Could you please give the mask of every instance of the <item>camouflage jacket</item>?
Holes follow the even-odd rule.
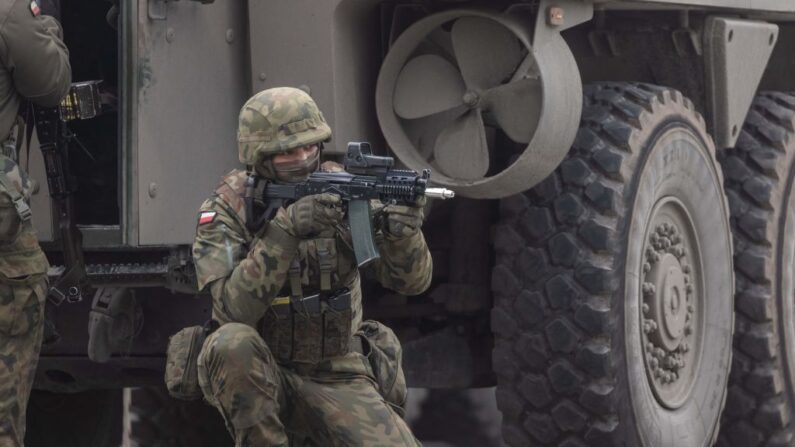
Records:
[[[255,327],[274,298],[289,294],[285,285],[292,261],[297,255],[301,266],[301,281],[305,296],[319,289],[319,250],[331,250],[333,290],[348,286],[352,293],[352,335],[360,325],[362,314],[360,279],[353,252],[349,227],[340,227],[334,233],[307,240],[296,239],[274,225],[268,225],[258,236],[249,232],[245,225],[244,184],[248,173],[236,169],[223,178],[213,197],[202,203],[193,252],[199,288],[203,289],[209,285],[213,300],[213,317],[220,322],[241,322]],[[416,295],[426,290],[430,284],[432,272],[431,256],[421,231],[403,240],[390,240],[379,231],[375,238],[382,256],[375,266],[376,279],[384,286],[405,295]]]
[[[14,278],[46,273],[48,266],[47,260],[39,245],[30,219],[23,220],[14,204],[13,198],[20,197],[27,203],[30,196],[31,185],[27,177],[17,164],[7,157],[0,155],[0,176],[4,176],[4,180],[0,182],[0,282],[5,278]],[[14,188],[13,192],[6,189],[2,184],[7,184]]]
[[[60,25],[54,18],[42,15],[33,8],[30,0],[5,0],[0,3],[0,99],[0,140],[5,140],[16,118],[23,97],[38,105],[50,107],[58,105],[69,89],[71,78],[71,70],[69,60],[69,52],[61,37],[62,33]]]

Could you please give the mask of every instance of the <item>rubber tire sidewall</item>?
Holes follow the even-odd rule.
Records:
[[[722,153],[721,162],[726,178],[725,188],[730,199],[735,244],[737,311],[733,369],[719,446],[745,446],[792,447],[795,437],[795,427],[792,416],[795,405],[793,390],[795,367],[795,302],[792,263],[795,259],[795,194],[793,187],[795,169],[795,94],[780,92],[761,92],[753,101],[735,147],[727,149]]]
[[[775,257],[776,263],[776,281],[773,288],[776,292],[777,303],[776,308],[780,313],[776,322],[778,326],[780,347],[782,373],[787,384],[785,388],[785,402],[790,411],[795,407],[792,390],[795,389],[795,278],[792,270],[785,267],[795,265],[795,165],[789,165],[785,188],[782,214],[781,218],[783,222],[779,228],[778,236],[781,243]]]
[[[725,208],[721,182],[716,170],[716,163],[709,153],[710,145],[686,119],[674,116],[659,123],[647,141],[633,181],[632,207],[628,211],[630,220],[625,242],[626,258],[623,293],[617,293],[615,299],[623,299],[622,313],[623,337],[616,337],[618,350],[625,350],[625,363],[620,380],[625,380],[630,394],[627,398],[631,404],[623,407],[622,419],[634,422],[628,427],[634,427],[638,446],[687,446],[712,445],[716,433],[725,396],[731,359],[733,324],[733,285],[731,232]],[[675,411],[664,408],[655,398],[648,382],[640,335],[639,307],[641,303],[640,283],[642,260],[652,211],[659,199],[671,194],[683,203],[690,214],[699,245],[703,291],[700,354],[696,356],[700,368],[687,401]],[[713,421],[714,426],[704,427],[704,421]]]

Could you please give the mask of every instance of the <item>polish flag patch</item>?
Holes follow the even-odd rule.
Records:
[[[39,16],[41,12],[41,10],[36,0],[32,0],[30,4],[30,9],[33,15],[35,16]]]
[[[199,225],[201,225],[213,222],[217,214],[217,213],[213,211],[210,211],[206,212],[202,212],[200,215],[199,221]]]

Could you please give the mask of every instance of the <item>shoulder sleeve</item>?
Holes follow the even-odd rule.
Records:
[[[212,197],[204,202],[200,208],[197,218],[196,236],[193,247],[193,254],[199,289],[203,289],[206,285],[215,280],[229,275],[244,255],[248,244],[253,237],[245,227],[245,210],[242,196],[246,175],[245,171],[233,170],[222,178]]]
[[[201,207],[197,219],[196,237],[192,249],[198,284],[200,290],[214,280],[228,276],[234,269],[245,246],[246,242],[238,228],[237,220],[227,212],[224,206],[218,203],[216,199],[207,199]]]
[[[204,202],[197,217],[197,233],[193,248],[193,255],[199,290],[209,288],[213,298],[213,317],[224,322],[235,321],[253,325],[262,315],[285,282],[290,263],[297,252],[298,240],[277,227],[268,225],[261,237],[254,237],[245,228],[244,222],[240,220],[241,209],[236,209],[234,203],[228,204],[221,193],[228,184],[226,178],[214,197]]]
[[[16,0],[10,10],[5,22],[0,29],[0,58],[12,75],[17,91],[23,96],[35,103],[44,106],[56,106],[68,91],[71,81],[71,72],[68,49],[61,39],[62,32],[59,24],[54,18],[46,16],[34,16],[30,9],[30,2],[25,0]]]

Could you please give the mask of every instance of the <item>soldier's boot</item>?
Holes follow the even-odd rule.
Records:
[[[276,361],[263,340],[255,330],[249,326],[238,323],[230,323],[222,326],[208,337],[198,358],[199,380],[205,398],[220,411],[233,438],[237,447],[272,446],[288,446],[288,439],[284,426],[279,417],[281,405],[279,400],[282,394],[282,381]]]

